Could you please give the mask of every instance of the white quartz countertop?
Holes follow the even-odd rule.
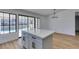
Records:
[[[45,38],[54,33],[55,32],[51,30],[41,29],[32,29],[30,30],[22,30],[24,31],[31,34],[35,35],[41,38]]]

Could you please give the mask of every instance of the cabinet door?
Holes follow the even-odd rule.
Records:
[[[42,49],[43,45],[42,43],[42,39],[38,38],[34,40],[34,41],[36,45],[36,49]]]
[[[23,36],[22,39],[22,47],[25,49],[29,48],[28,47],[28,41],[27,41],[25,36]]]
[[[22,41],[23,47],[23,48],[28,49],[29,47],[29,39],[28,41],[29,37],[28,36],[30,35],[26,34],[23,34],[22,38],[23,37]]]
[[[37,49],[42,49],[42,39],[39,38],[35,36],[32,36],[32,48]]]
[[[32,49],[32,35],[30,33],[29,35],[28,38],[29,36],[28,43],[29,41],[28,45],[29,49]]]

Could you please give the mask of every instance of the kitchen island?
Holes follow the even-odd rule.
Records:
[[[30,30],[23,30],[22,33],[22,38],[23,48],[30,49],[52,49],[53,47],[53,35],[54,31],[42,29],[32,29]]]

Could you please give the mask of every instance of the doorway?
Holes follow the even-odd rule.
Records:
[[[75,32],[76,36],[79,36],[79,12],[76,12],[75,15]]]

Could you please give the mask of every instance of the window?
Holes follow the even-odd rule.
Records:
[[[16,32],[16,26],[17,28],[16,21],[16,15],[10,14],[10,32]]]
[[[34,23],[34,17],[28,17],[28,28],[30,29],[34,29],[35,28]]]
[[[3,29],[4,33],[9,33],[9,14],[5,13],[3,15]]]
[[[40,28],[40,19],[35,17],[26,16],[22,15],[19,15],[19,25],[18,23],[19,27],[19,36],[21,36],[22,29],[23,30],[32,29],[36,28]]]
[[[3,31],[3,13],[0,13],[0,32],[2,35]]]
[[[35,18],[35,22],[36,20],[35,24],[36,22],[35,27],[39,29],[40,27],[40,19],[39,18]]]
[[[27,28],[27,17],[23,16],[19,16],[19,29],[21,30]]]
[[[19,36],[21,36],[21,34],[22,30],[26,29],[27,31],[27,17],[25,16],[19,16]]]
[[[16,15],[14,14],[8,13],[0,12],[0,34],[7,33],[16,32],[17,28],[18,30],[17,26],[17,22]],[[40,19],[36,17],[34,17],[26,16],[22,15],[17,16],[19,17],[19,23],[18,21],[19,29],[19,36],[21,36],[22,29],[23,30],[32,29],[36,28],[40,28]]]
[[[16,20],[15,22],[16,18],[16,15],[11,14],[7,13],[0,13],[0,32],[1,34],[5,33],[16,32]]]

